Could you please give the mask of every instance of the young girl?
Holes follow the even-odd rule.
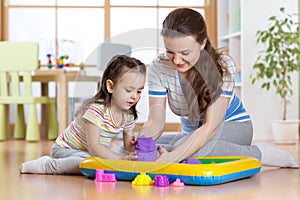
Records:
[[[32,161],[21,164],[20,169],[20,173],[60,174],[80,173],[79,166],[80,162],[86,158],[92,156],[97,156],[106,159],[128,159],[133,160],[138,158],[133,151],[133,131],[137,117],[136,104],[139,100],[145,83],[146,71],[145,65],[139,60],[124,55],[120,55],[112,58],[103,74],[99,92],[93,97],[85,101],[76,113],[75,118],[66,129],[66,130],[59,135],[52,147],[51,152],[51,157],[44,156]],[[119,152],[119,148],[116,148],[117,144],[117,135],[123,133],[124,152]]]

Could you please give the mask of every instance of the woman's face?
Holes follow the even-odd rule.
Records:
[[[184,37],[177,37],[173,38],[169,37],[165,37],[163,38],[166,51],[168,57],[173,63],[177,71],[183,75],[187,75],[187,77],[189,73],[188,71],[195,65],[198,60],[199,59],[201,50],[205,47],[206,41],[205,39],[201,45],[197,42],[193,36],[186,36]]]

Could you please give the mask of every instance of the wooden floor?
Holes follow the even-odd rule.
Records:
[[[204,199],[215,200],[220,199],[225,200],[242,199],[240,200],[256,199],[289,200],[300,199],[300,176],[299,169],[287,169],[269,168],[263,167],[261,172],[250,178],[213,186],[186,186],[182,188],[177,188],[167,187],[161,188],[150,186],[137,186],[133,187],[130,182],[119,181],[115,183],[95,183],[94,181],[83,176],[57,175],[43,175],[19,174],[18,168],[21,162],[34,159],[42,155],[49,155],[49,150],[53,142],[45,141],[35,143],[31,143],[20,141],[8,140],[10,141],[0,142],[0,197],[4,200],[33,200],[40,199],[45,200],[49,199],[54,200],[65,200],[70,199],[74,200],[91,199],[95,200],[100,199],[109,199],[113,200],[120,199],[152,199],[162,199],[166,200],[173,199]],[[292,145],[281,145],[281,147],[290,151],[299,160],[299,143]]]

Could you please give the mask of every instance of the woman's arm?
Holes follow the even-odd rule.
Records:
[[[87,142],[88,150],[91,155],[106,159],[116,160],[125,159],[123,155],[119,155],[115,153],[113,153],[110,149],[110,147],[107,147],[99,143],[100,137],[100,133],[99,135],[100,130],[101,129],[97,126],[91,123],[87,122],[87,128],[86,132],[87,138]]]
[[[149,113],[148,118],[144,125],[141,129],[139,135],[141,136],[143,135],[151,137],[155,140],[161,135],[163,131],[165,126],[166,106],[166,97],[149,97]]]
[[[208,141],[214,137],[223,121],[230,99],[226,97],[220,97],[207,109],[206,116],[206,122],[189,136],[187,140],[185,141],[179,146],[171,152],[162,151],[161,156],[156,161],[163,162],[179,162],[191,156],[202,148]]]

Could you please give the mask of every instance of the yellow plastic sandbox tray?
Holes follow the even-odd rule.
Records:
[[[208,156],[206,157],[192,157],[199,160],[201,164],[168,163],[156,162],[126,161],[128,160],[112,160],[102,159],[98,157],[89,157],[80,163],[80,169],[83,175],[89,178],[95,178],[96,169],[104,169],[104,173],[115,173],[117,180],[128,181],[133,181],[136,176],[140,174],[140,172],[144,172],[153,179],[157,175],[164,175],[168,176],[170,182],[174,181],[178,178],[187,185],[214,185],[250,177],[261,171],[261,163],[256,158],[245,156]]]

